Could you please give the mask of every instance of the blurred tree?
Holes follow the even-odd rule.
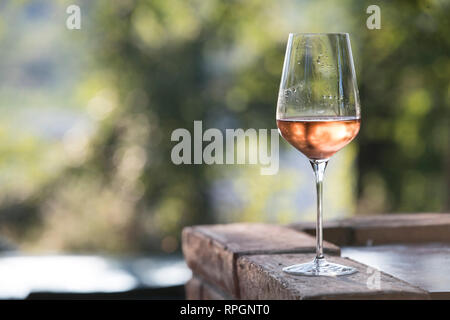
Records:
[[[25,202],[39,213],[40,221],[32,233],[28,224],[20,227],[28,233],[27,241],[43,247],[70,250],[105,250],[113,252],[147,250],[175,251],[177,247],[182,227],[189,224],[214,222],[217,216],[211,194],[212,182],[226,175],[226,170],[203,165],[175,166],[170,159],[172,131],[177,128],[192,129],[194,120],[203,120],[204,127],[231,128],[275,128],[274,114],[286,40],[288,32],[350,32],[357,68],[362,104],[362,128],[358,139],[359,198],[358,213],[448,210],[450,174],[449,128],[450,70],[448,27],[448,1],[381,1],[381,30],[368,30],[366,9],[372,1],[345,0],[338,3],[330,0],[304,1],[128,0],[85,2],[89,12],[82,11],[82,31],[69,35],[69,40],[86,42],[92,57],[89,70],[76,92],[78,101],[86,101],[86,111],[95,123],[95,133],[92,138],[76,128],[64,137],[64,146],[69,158],[66,171],[57,178],[53,178]],[[281,199],[272,210],[280,212],[280,218],[269,220],[287,222],[293,219],[292,205],[276,192],[293,186],[293,172],[286,171],[275,177],[277,183],[252,178],[251,170],[241,174],[248,181],[253,204],[230,210],[234,219],[261,220],[261,211],[268,209],[257,201],[266,201],[271,194]],[[342,184],[347,183],[348,175],[339,175]],[[9,225],[20,226],[20,221],[13,221]],[[347,158],[345,168],[351,167]]]
[[[450,113],[449,98],[450,60],[448,54],[450,50],[450,41],[446,34],[450,31],[448,17],[450,4],[445,1],[398,1],[382,3],[382,31],[366,31],[359,34],[362,62],[359,75],[360,91],[363,105],[362,128],[359,139],[360,147],[358,166],[360,174],[360,213],[379,212],[411,212],[442,211],[450,209],[450,186],[449,166],[450,152],[449,125]],[[367,2],[358,2],[355,10],[363,10]]]

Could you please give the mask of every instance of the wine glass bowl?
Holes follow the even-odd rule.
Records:
[[[349,36],[348,33],[320,34],[294,34],[290,33],[288,40],[279,92],[277,108],[277,120],[301,116],[324,117],[348,116],[360,118],[359,92],[358,91]]]
[[[349,36],[347,33],[293,34],[289,35],[278,97],[276,118],[280,135],[289,143],[308,158],[313,168],[316,180],[317,198],[316,257],[312,262],[289,266],[282,270],[288,273],[297,275],[320,276],[335,276],[351,274],[357,271],[353,268],[327,262],[323,255],[322,200],[323,175],[329,159],[337,152],[353,140],[359,131],[360,125],[360,103]]]
[[[326,119],[322,118],[308,119],[304,117],[302,118],[296,118],[277,120],[277,126],[282,137],[298,150],[304,154],[307,158],[317,160],[328,159],[352,140],[358,133],[360,125],[360,119],[354,119],[350,117],[338,117]]]

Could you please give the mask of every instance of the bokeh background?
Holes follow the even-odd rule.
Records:
[[[325,179],[325,219],[379,213],[394,214],[400,212],[448,212],[450,208],[450,73],[449,2],[441,0],[369,1],[355,0],[283,1],[156,0],[88,1],[2,0],[0,6],[0,232],[2,246],[30,253],[98,253],[114,255],[167,255],[180,253],[180,232],[185,225],[243,221],[286,223],[315,218],[313,176],[306,159],[280,139],[280,172],[275,176],[262,176],[256,165],[173,165],[169,153],[176,143],[169,140],[175,128],[185,128],[193,132],[193,120],[203,120],[203,128],[276,128],[275,110],[288,32],[350,32],[362,106],[362,126],[358,138],[332,159]],[[68,30],[66,7],[75,3],[81,7],[81,30]],[[381,30],[368,30],[366,8],[373,3],[381,7]]]

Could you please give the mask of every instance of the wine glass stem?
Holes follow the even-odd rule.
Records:
[[[316,183],[317,199],[317,209],[316,232],[316,259],[320,259],[324,258],[323,251],[323,226],[322,224],[323,220],[322,215],[323,217],[323,178],[324,174],[328,161],[328,159],[324,160],[310,160],[310,162],[314,171]]]

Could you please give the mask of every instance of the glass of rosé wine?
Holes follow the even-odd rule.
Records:
[[[329,262],[324,258],[323,251],[322,205],[323,199],[322,194],[323,176],[329,159],[337,152],[353,140],[358,133],[360,126],[360,102],[350,42],[349,33],[316,33],[294,34],[290,33],[288,39],[277,105],[276,119],[279,132],[284,139],[308,158],[314,171],[317,193],[316,250],[316,257],[310,262],[285,267],[283,271],[289,274],[311,276],[337,276],[351,274],[357,272],[354,268]]]

